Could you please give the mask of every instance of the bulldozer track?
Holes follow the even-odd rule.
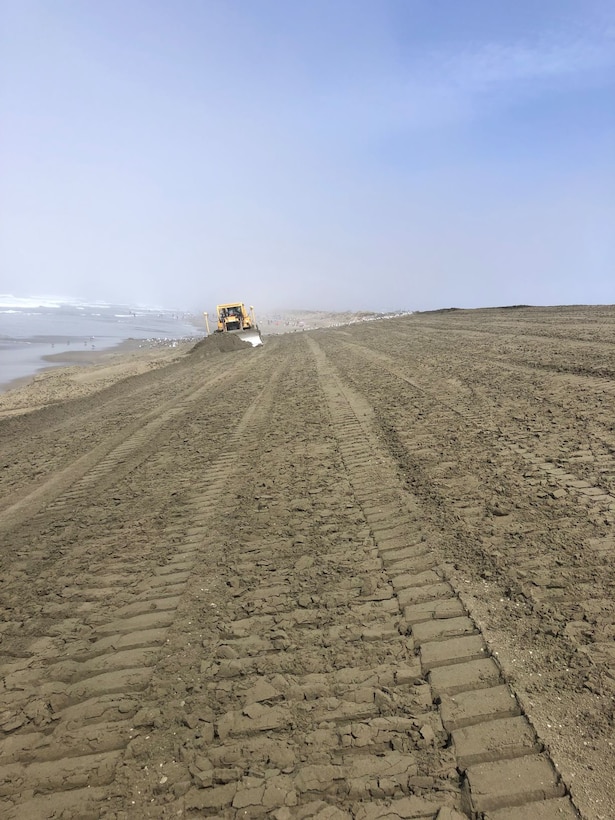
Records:
[[[484,410],[476,396],[473,408],[467,399],[454,405],[446,396],[446,384],[437,393],[400,372],[400,365],[391,358],[358,345],[343,342],[342,347],[360,359],[361,364],[352,372],[363,373],[363,380],[374,384],[391,376],[411,389],[408,400],[414,403],[418,413],[430,419],[418,435],[415,429],[410,436],[395,425],[394,414],[379,410],[397,451],[400,464],[411,462],[415,468],[429,470],[438,458],[445,459],[442,441],[451,431],[468,440],[468,448],[488,448],[493,461],[507,477],[514,477],[531,492],[537,492],[551,501],[576,505],[575,514],[586,517],[589,523],[599,521],[612,525],[615,521],[615,489],[612,478],[615,474],[615,458],[607,441],[597,447],[594,438],[582,444],[577,437],[573,449],[553,452],[530,432],[511,431],[511,425],[505,430],[499,419],[493,419],[492,404],[485,402]],[[608,600],[613,570],[607,559],[612,549],[612,539],[591,537],[586,540],[587,549],[580,553],[577,544],[565,545],[558,543],[551,554],[554,562],[548,588],[523,584],[525,595],[560,608],[564,620],[578,601],[579,586],[564,592],[566,584],[555,582],[560,573],[556,562],[560,560],[562,549],[570,549],[570,559],[577,572],[577,584],[589,583],[590,576],[602,574],[605,583],[603,591],[591,581],[591,595]],[[454,511],[465,525],[483,526],[485,511],[484,501],[473,497],[472,490],[479,480],[475,466],[466,465],[463,477],[455,482],[456,487],[466,484],[465,490],[454,503]],[[433,497],[438,495],[437,482],[425,481],[422,489]],[[504,519],[512,511],[495,507],[495,516],[504,513]],[[533,569],[531,555],[526,569],[531,576]],[[399,400],[403,396],[395,388],[394,392]],[[445,493],[449,486],[444,482],[442,486]],[[614,668],[607,660],[607,667]]]
[[[531,445],[535,435],[534,431],[510,433],[504,431],[500,423],[493,418],[493,404],[482,408],[475,396],[455,404],[446,400],[418,382],[400,372],[399,365],[393,358],[354,343],[344,342],[342,344],[380,367],[384,367],[389,374],[408,385],[435,409],[442,409],[459,418],[484,438],[491,434],[497,441],[495,448],[505,448],[520,457],[524,463],[522,469],[528,467],[547,475],[568,492],[581,497],[586,504],[615,522],[615,437],[600,435],[586,431],[587,443],[584,448],[577,446],[565,455],[560,449],[555,454],[539,455]],[[588,479],[582,469],[588,461],[594,466],[598,465],[602,481],[600,486]],[[424,448],[424,440],[415,445],[417,449]],[[615,397],[615,382],[610,385],[611,391]],[[515,370],[514,366],[505,365],[509,370]],[[566,469],[560,465],[567,461]]]
[[[523,398],[515,402],[515,419],[497,409],[512,406],[506,394],[497,394],[501,379],[485,369],[480,355],[475,361],[459,352],[448,336],[449,354],[446,359],[414,338],[410,356],[401,345],[386,354],[365,343],[330,334],[322,340],[339,371],[363,395],[389,396],[390,401],[374,405],[380,432],[379,447],[389,449],[405,482],[441,524],[439,555],[449,564],[458,588],[474,583],[473,596],[467,600],[476,617],[493,620],[493,609],[486,613],[480,603],[482,586],[499,596],[509,621],[519,607],[534,624],[531,631],[552,648],[547,651],[554,661],[547,673],[578,686],[579,675],[588,691],[612,704],[615,693],[615,666],[610,625],[615,617],[612,601],[615,579],[613,571],[615,494],[612,477],[615,469],[611,439],[595,422],[607,414],[614,398],[613,383],[561,374],[526,387],[508,379],[505,384]],[[567,707],[552,709],[559,716],[536,724],[551,746],[565,748],[552,728],[566,720]],[[513,673],[523,639],[506,654]],[[535,704],[532,693],[519,692],[520,699],[530,711]],[[609,730],[606,718],[601,730],[606,748]],[[578,395],[587,395],[587,411]]]
[[[171,765],[172,747],[127,763],[123,771],[127,783],[135,781],[144,763],[154,774],[135,810],[140,817],[170,817],[181,811],[188,816],[256,816],[283,811],[295,816],[381,817],[398,810],[404,818],[466,817],[458,811],[464,800],[453,753],[446,746],[446,733],[410,638],[402,627],[396,591],[384,569],[374,538],[351,482],[353,469],[340,460],[338,426],[328,427],[328,406],[323,406],[323,380],[302,341],[297,341],[283,380],[284,392],[244,437],[245,453],[261,454],[260,462],[238,494],[236,506],[224,505],[223,521],[241,515],[250,536],[234,544],[213,521],[207,544],[217,572],[202,571],[187,596],[195,601],[204,596],[210,606],[184,622],[183,642],[171,664],[183,672],[172,694],[183,705],[177,734],[184,754]],[[385,522],[378,506],[383,545],[393,548],[389,537],[399,521]],[[371,505],[379,505],[380,487],[371,487]],[[164,783],[155,781],[156,772],[163,772]],[[281,471],[280,452],[289,468]],[[176,780],[167,794],[167,777]]]
[[[40,408],[28,408],[27,414],[6,419],[3,425],[2,450],[5,470],[0,476],[1,487],[7,486],[9,493],[14,494],[17,489],[32,484],[32,472],[36,475],[35,482],[66,466],[66,451],[59,446],[67,435],[73,437],[75,447],[70,452],[69,459],[74,460],[76,451],[86,454],[107,437],[116,435],[125,418],[128,424],[136,413],[144,414],[155,411],[161,390],[167,385],[179,393],[194,388],[194,373],[183,362],[172,367],[163,368],[131,378],[129,390],[123,381],[99,392],[99,400],[96,404],[80,399]],[[24,437],[28,437],[32,445],[31,461],[28,471],[18,472],[20,445]],[[50,446],[49,437],[54,435],[56,446]],[[103,407],[106,414],[100,414]],[[44,458],[38,454],[44,452]]]
[[[168,697],[182,698],[181,761],[168,749],[124,763],[125,783],[134,782],[145,760],[152,777],[135,811],[142,817],[170,817],[180,810],[188,816],[253,816],[286,809],[292,816],[380,817],[391,816],[418,818],[505,817],[504,809],[537,802],[554,816],[577,818],[561,779],[487,649],[483,638],[430,553],[418,505],[401,487],[390,457],[375,455],[369,405],[344,389],[318,346],[310,343],[314,364],[308,365],[299,343],[286,370],[284,395],[244,435],[245,452],[271,453],[272,465],[278,464],[281,446],[293,468],[286,481],[271,478],[267,458],[238,495],[237,514],[254,521],[247,542],[215,544],[222,531],[211,522],[207,543],[218,572],[196,576],[185,600],[206,598],[211,610],[194,619],[184,615],[183,643],[171,665],[182,670],[181,680]],[[308,458],[306,424],[320,444],[316,455]],[[269,515],[278,509],[282,526],[291,517],[293,527],[276,532]],[[329,475],[311,467],[333,460]],[[174,780],[169,802],[164,802],[169,777]],[[233,509],[225,505],[223,518],[234,518]],[[276,430],[277,413],[286,425]],[[195,510],[210,502],[195,499]],[[153,780],[158,771],[165,783]],[[250,500],[257,508],[250,517]]]
[[[199,486],[201,494],[188,527],[165,528],[165,541],[152,568],[150,559],[135,565],[132,554],[122,560],[121,549],[110,549],[100,556],[88,556],[87,568],[69,561],[73,574],[58,577],[56,566],[46,582],[68,602],[52,605],[51,629],[35,627],[36,637],[23,643],[21,656],[4,657],[0,669],[4,685],[0,748],[0,813],[6,818],[101,817],[124,750],[148,719],[143,707],[143,695],[161,655],[192,569],[209,513],[220,503],[225,493],[226,455],[222,453],[211,465],[212,472],[223,477],[209,479],[204,474]],[[84,474],[73,495],[51,506],[51,514],[63,515],[65,505],[89,490],[92,483],[107,487],[110,472],[121,481],[116,465],[171,422],[177,422],[188,409],[229,372],[228,364],[222,372],[208,379],[196,390],[186,391],[139,422],[139,433],[129,433],[123,444],[112,449],[96,470]],[[225,431],[225,448],[239,450],[247,428],[266,410],[272,387],[281,375],[278,367],[244,412],[233,432]],[[143,462],[142,452],[131,460],[131,470]],[[245,364],[235,369],[235,378],[241,377]]]
[[[149,401],[135,409],[136,401],[143,402],[145,390],[141,389],[131,395],[130,404],[132,408],[131,418],[120,431],[113,430],[102,442],[73,462],[38,484],[34,490],[17,492],[18,500],[12,500],[11,496],[3,498],[0,508],[0,532],[5,532],[15,527],[24,519],[29,521],[39,510],[52,507],[54,513],[70,510],[81,496],[89,494],[94,485],[99,493],[133,469],[156,448],[157,437],[164,434],[164,428],[179,425],[183,416],[191,412],[195,404],[202,401],[216,385],[229,378],[228,367],[219,366],[219,372],[211,375],[195,389],[193,373],[182,387],[175,381],[175,396],[159,405],[150,388],[148,392]],[[238,368],[234,378],[241,378],[250,368],[245,361],[242,367]],[[126,408],[127,402],[124,397],[121,404]],[[111,412],[118,413],[117,409],[112,407]],[[79,424],[85,424],[85,420],[80,419]],[[75,424],[74,418],[71,423],[74,430]]]
[[[525,813],[544,812],[546,816],[578,816],[561,779],[501,671],[476,623],[471,619],[458,594],[429,544],[429,536],[422,526],[420,504],[403,490],[392,464],[383,456],[373,458],[379,447],[370,404],[344,384],[317,344],[311,341],[342,454],[358,499],[372,532],[378,556],[396,599],[398,610],[397,631],[408,632],[419,660],[419,676],[429,688],[446,736],[445,746],[451,745],[461,777],[462,806],[471,817],[481,813],[493,818],[520,805]],[[398,506],[398,515],[382,517],[382,504]]]
[[[603,313],[596,316],[595,320],[600,333],[596,333],[594,328],[588,329],[586,322],[581,319],[575,334],[573,321],[568,317],[564,329],[556,329],[553,316],[540,333],[536,321],[518,320],[505,321],[500,316],[496,324],[487,316],[484,327],[458,320],[454,322],[454,332],[460,336],[477,337],[482,336],[508,338],[513,335],[515,339],[535,340],[541,343],[554,340],[590,346],[595,346],[598,339],[604,345],[614,345],[611,332],[615,324],[612,317]],[[432,331],[435,337],[443,332],[450,333],[451,323],[422,317],[421,322],[421,333]]]

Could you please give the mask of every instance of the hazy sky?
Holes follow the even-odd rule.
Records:
[[[383,309],[514,304],[615,303],[615,2],[607,0],[0,0],[0,293],[61,295],[199,309],[236,298],[260,307]]]

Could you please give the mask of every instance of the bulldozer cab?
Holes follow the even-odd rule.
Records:
[[[217,308],[218,320],[218,331],[224,331],[243,329],[244,326],[250,327],[249,317],[245,308],[240,302],[236,304],[219,305]]]

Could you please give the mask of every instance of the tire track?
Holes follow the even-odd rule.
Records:
[[[230,378],[241,378],[251,369],[252,363],[244,360],[229,371],[228,365],[219,364],[219,371],[205,377],[205,382],[195,389],[191,384],[169,400],[133,420],[119,432],[107,438],[93,449],[63,469],[57,472],[34,490],[16,500],[5,498],[1,510],[0,533],[6,533],[18,526],[24,521],[30,522],[34,515],[48,507],[53,514],[72,508],[80,499],[89,495],[94,487],[99,492],[139,465],[155,447],[155,441],[168,427],[180,425],[182,418],[188,415],[196,404],[208,397],[213,388]]]
[[[380,444],[372,431],[371,409],[365,401],[344,386],[317,343],[310,339],[342,454],[358,499],[365,512],[378,548],[378,553],[390,578],[401,610],[415,642],[423,676],[430,681],[435,702],[439,702],[442,724],[449,734],[463,778],[464,808],[472,817],[479,813],[486,817],[512,817],[511,808],[523,806],[522,814],[539,811],[543,817],[578,817],[561,778],[510,688],[481,634],[425,542],[409,544],[413,530],[417,534],[420,511],[416,502],[410,501],[411,514],[378,518],[379,508],[373,501],[398,496],[400,508],[404,494],[394,475],[395,469],[382,455],[374,459]]]
[[[202,490],[193,512],[201,515],[199,525],[168,527],[166,533],[170,543],[164,563],[149,574],[136,566],[125,565],[119,573],[114,560],[109,561],[105,572],[100,564],[79,583],[73,578],[74,618],[55,624],[53,632],[34,639],[23,656],[2,664],[4,712],[0,715],[1,811],[6,818],[99,817],[125,750],[148,722],[147,691],[156,665],[161,659],[177,610],[194,566],[210,513],[221,501],[229,474],[228,458],[223,452],[213,464],[214,480],[202,479]],[[228,447],[239,450],[246,432],[267,409],[284,364],[278,363],[265,388],[251,401],[234,430],[225,436]],[[184,397],[180,409],[173,404],[149,421],[158,428],[184,413],[225,374],[220,374]],[[240,365],[233,373],[243,372],[248,365]],[[232,470],[237,473],[242,465],[236,462]],[[130,442],[138,448],[142,438]]]
[[[597,462],[601,473],[605,477],[615,474],[615,454],[612,440],[601,439],[602,451],[597,454],[594,449],[576,449],[567,460],[567,469],[557,463],[561,459],[559,455],[547,456],[537,454],[534,448],[527,445],[535,438],[533,433],[511,435],[503,430],[501,425],[493,419],[491,407],[481,408],[476,404],[472,407],[452,403],[444,400],[413,379],[400,372],[399,365],[389,357],[358,344],[344,341],[343,346],[350,349],[363,359],[372,362],[400,381],[409,386],[427,403],[430,412],[447,411],[457,423],[461,420],[484,440],[486,434],[491,436],[494,450],[499,450],[505,457],[510,454],[522,458],[526,465],[548,477],[567,493],[575,494],[578,502],[590,507],[594,512],[615,523],[615,492],[590,480],[582,473],[569,471],[571,466]],[[425,441],[420,439],[415,446],[416,452],[424,448]]]
[[[202,546],[211,559],[194,577],[175,627],[171,653],[153,688],[160,692],[160,731],[134,747],[122,770],[122,794],[134,793],[132,808],[120,798],[112,805],[116,814],[131,810],[139,817],[310,817],[366,820],[379,817],[455,820],[482,815],[491,820],[514,820],[518,805],[547,817],[577,818],[562,781],[502,677],[479,632],[432,554],[418,503],[402,489],[390,459],[381,452],[371,431],[371,409],[344,389],[319,348],[305,359],[306,338],[291,342],[296,354],[269,414],[243,440],[244,453],[255,469],[226,496]],[[167,669],[181,669],[181,680],[168,680]],[[241,521],[241,532],[227,523]]]
[[[40,483],[44,477],[66,467],[66,455],[74,459],[77,452],[85,454],[105,438],[117,434],[118,423],[126,417],[132,419],[137,411],[144,415],[156,408],[161,390],[172,387],[178,394],[193,387],[193,372],[187,368],[188,362],[180,360],[151,372],[146,372],[115,384],[98,392],[94,401],[87,397],[45,406],[9,419],[3,419],[1,426],[3,466],[2,485],[7,487],[7,492],[18,497],[18,491],[23,494],[33,485],[31,475],[36,473],[36,482]],[[20,454],[22,441],[26,438],[32,443],[28,464],[23,464]],[[66,448],[65,441],[72,437],[72,448]]]
[[[483,482],[475,467],[467,465],[463,476],[455,480],[440,477],[445,472],[439,464],[447,464],[447,448],[438,444],[437,438],[458,438],[462,429],[464,438],[471,441],[468,447],[478,453],[488,448],[489,461],[496,465],[496,474],[524,485],[524,495],[544,499],[564,515],[574,501],[576,517],[585,518],[585,528],[589,533],[583,540],[585,549],[580,553],[576,540],[569,545],[556,541],[548,551],[545,543],[540,558],[516,554],[513,566],[502,567],[511,580],[516,580],[524,597],[562,624],[561,629],[572,641],[568,655],[580,644],[589,661],[587,685],[599,693],[612,691],[615,671],[607,631],[598,627],[596,638],[588,645],[586,637],[595,630],[583,624],[583,611],[587,611],[589,620],[594,620],[596,611],[608,620],[614,580],[611,558],[615,549],[615,542],[608,528],[615,522],[615,495],[596,483],[579,468],[596,461],[596,452],[580,449],[563,465],[555,455],[536,451],[535,438],[529,434],[522,436],[507,434],[491,416],[489,407],[453,406],[436,393],[404,375],[390,358],[357,345],[343,343],[342,347],[360,358],[362,371],[370,361],[377,365],[379,373],[371,369],[372,383],[377,384],[383,370],[415,391],[419,432],[400,435],[392,426],[388,433],[401,461],[409,458],[428,473],[435,472],[438,478],[422,489],[434,496],[443,495],[465,523],[480,534],[486,527]],[[515,513],[514,507],[501,504],[496,497],[487,508],[504,533],[531,531],[534,525]],[[615,467],[611,454],[603,454],[598,463],[603,476]],[[501,553],[491,547],[485,564],[501,561]],[[562,569],[562,550],[568,551],[568,569]],[[456,488],[459,498],[450,500],[451,485]],[[575,567],[573,585],[570,567]],[[442,380],[442,390],[446,393],[446,383]]]
[[[472,590],[467,604],[493,633],[506,667],[543,738],[547,738],[585,816],[599,818],[601,809],[608,815],[613,803],[602,783],[613,781],[611,766],[595,778],[596,760],[609,760],[615,676],[613,657],[613,560],[615,546],[607,510],[599,496],[580,492],[596,485],[576,471],[595,454],[581,453],[573,471],[548,458],[547,442],[527,434],[519,443],[533,459],[521,456],[514,447],[500,446],[486,423],[477,427],[437,404],[440,390],[447,404],[460,400],[456,377],[465,380],[475,371],[469,358],[431,353],[415,339],[411,348],[399,352],[399,367],[420,373],[419,387],[424,387],[423,373],[433,371],[428,387],[434,398],[397,386],[380,362],[377,367],[331,335],[322,338],[344,376],[361,391],[378,399],[375,408],[384,445],[394,456],[408,487],[420,498],[439,529],[437,550],[450,567],[458,589]],[[494,405],[516,412],[523,397],[518,384],[505,380],[495,383]],[[571,439],[576,435],[575,409],[583,406],[582,397],[570,395]],[[531,385],[527,388],[527,402],[540,401]],[[476,386],[478,408],[484,386],[479,375]],[[563,484],[561,478],[580,481],[578,486]],[[584,752],[574,751],[579,737]],[[440,380],[436,381],[436,371],[441,363]],[[585,428],[579,423],[579,441]],[[455,346],[449,335],[448,351]]]
[[[553,313],[545,312],[546,324],[542,333],[537,330],[538,311],[534,308],[529,315],[508,321],[501,315],[494,312],[488,317],[483,317],[484,327],[477,324],[475,316],[473,322],[466,322],[456,317],[448,321],[429,319],[424,315],[419,318],[421,331],[431,331],[435,337],[443,333],[448,334],[452,330],[457,334],[471,338],[478,338],[492,336],[504,339],[509,336],[519,337],[526,341],[536,341],[542,344],[547,342],[575,344],[582,348],[590,347],[596,343],[596,330],[594,326],[588,332],[586,316],[579,316],[579,324],[573,325],[567,315],[566,330],[562,332],[553,321]],[[608,345],[615,344],[615,323],[610,314],[595,312],[592,319],[603,318],[598,328],[603,331],[599,343]],[[575,327],[577,335],[573,335]]]
[[[410,643],[398,626],[400,615],[390,581],[383,575],[370,533],[344,471],[339,472],[335,440],[331,438],[313,363],[305,355],[305,340],[291,343],[294,355],[275,403],[243,440],[244,453],[254,468],[237,494],[228,494],[206,542],[215,570],[203,566],[188,597],[169,666],[182,669],[181,681],[169,683],[161,670],[160,689],[167,685],[160,723],[167,729],[135,751],[134,762],[125,769],[125,793],[137,783],[139,795],[132,810],[140,817],[264,816],[364,818],[389,816],[391,799],[405,817],[458,820],[459,784],[451,753],[443,746],[444,732]],[[244,538],[230,538],[228,521],[244,522]],[[166,739],[171,726],[176,739],[172,746]],[[178,711],[166,703],[181,699]],[[127,810],[126,803],[117,803],[116,812]]]

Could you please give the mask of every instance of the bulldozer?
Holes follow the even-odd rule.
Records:
[[[217,319],[217,323],[216,332],[224,333],[227,332],[236,334],[244,341],[250,343],[253,347],[262,345],[262,339],[256,323],[254,309],[251,305],[249,313],[243,303],[235,302],[218,305],[216,309]],[[208,332],[209,334],[209,324],[207,318],[207,314],[205,314]]]

